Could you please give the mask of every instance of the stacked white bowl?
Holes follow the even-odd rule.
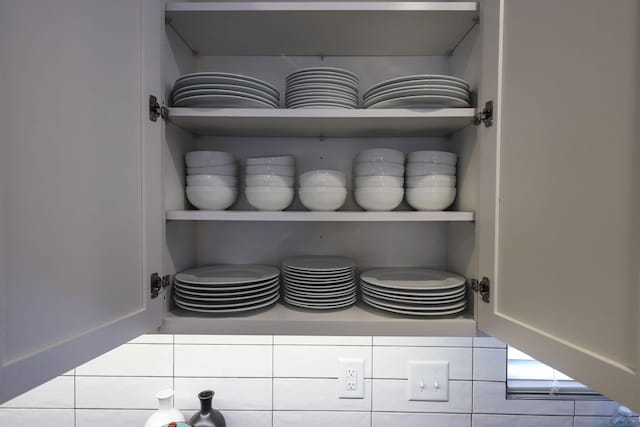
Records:
[[[203,210],[224,210],[231,206],[237,198],[237,167],[233,154],[220,151],[195,151],[186,153],[185,158],[187,169],[187,181],[186,192],[189,202],[197,208]]]
[[[340,208],[345,203],[347,194],[347,180],[346,176],[343,172],[335,170],[314,170],[303,173],[299,177],[299,195],[301,203],[308,209],[312,211],[334,211]]]
[[[295,166],[295,157],[288,155],[281,156],[259,157],[247,158],[246,163],[245,190],[245,194],[250,205],[259,210],[264,211],[280,211],[285,209],[292,203],[295,193],[294,188]]]
[[[406,186],[407,190],[407,201],[414,209],[425,211],[439,211],[448,208],[456,198],[456,172],[457,154],[441,151],[417,151],[408,154]]]
[[[368,211],[390,211],[398,207],[402,201],[404,194],[404,168],[405,154],[397,150],[384,148],[363,150],[356,157],[354,165],[355,189],[355,199],[358,205]]]

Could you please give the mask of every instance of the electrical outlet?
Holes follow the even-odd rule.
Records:
[[[356,359],[340,358],[338,361],[338,398],[347,398],[360,399],[364,398],[364,359]]]
[[[409,361],[408,368],[408,400],[435,401],[449,401],[448,393],[449,373],[449,362],[445,361]]]

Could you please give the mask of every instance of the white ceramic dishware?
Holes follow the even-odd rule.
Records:
[[[277,104],[279,101],[279,96],[275,96],[270,91],[259,89],[249,86],[234,84],[229,84],[217,83],[215,84],[198,84],[186,86],[173,91],[173,97],[174,101],[183,97],[204,94],[209,94],[213,91],[225,90],[226,91],[234,91],[248,94],[263,97],[267,100]]]
[[[407,159],[408,163],[419,162],[436,163],[447,164],[452,166],[456,166],[457,162],[457,154],[443,151],[416,151],[408,154]]]
[[[226,186],[186,186],[186,192],[187,198],[191,204],[201,210],[224,210],[231,206],[235,201],[237,197],[237,191],[236,187]]]
[[[409,205],[418,210],[427,211],[439,211],[447,208],[454,202],[456,195],[456,189],[452,187],[420,187],[416,188],[407,188],[407,201]]]
[[[278,277],[280,273],[279,269],[273,266],[260,264],[221,264],[192,268],[181,272],[175,275],[175,280],[181,283],[186,283],[216,285],[247,284],[267,281]]]
[[[466,90],[469,90],[469,83],[463,79],[448,75],[422,74],[424,75],[412,75],[396,77],[376,84],[367,89],[364,95],[365,97],[369,96],[374,92],[381,89],[387,89],[409,84],[411,85],[422,84],[442,84],[438,82],[446,82],[447,84],[454,85]]]
[[[416,96],[402,96],[369,103],[364,105],[365,108],[377,109],[390,108],[408,108],[412,109],[431,108],[466,108],[470,107],[469,102],[459,98],[449,96],[433,95],[420,95]]]
[[[447,175],[454,176],[456,173],[456,168],[453,166],[445,164],[432,163],[418,162],[408,162],[406,168],[406,174],[408,177],[428,175]]]
[[[426,187],[455,187],[457,181],[456,176],[448,175],[424,175],[420,176],[410,176],[406,178],[406,184],[407,188]]]
[[[245,95],[197,95],[182,98],[174,102],[175,107],[209,108],[251,108],[274,109],[278,106],[270,102]]]
[[[403,177],[405,169],[403,165],[396,163],[381,161],[376,162],[356,162],[354,166],[354,173],[356,177],[365,176],[388,175],[390,176]]]
[[[288,166],[268,164],[258,164],[254,165],[246,165],[246,175],[267,175],[271,174],[276,175],[292,177],[295,175],[295,166]]]
[[[402,188],[404,183],[403,177],[392,176],[384,175],[375,175],[371,176],[359,176],[355,178],[355,188],[376,187],[387,187]]]
[[[185,153],[185,162],[188,167],[203,167],[223,165],[234,164],[235,162],[234,156],[232,153],[220,151],[193,151]]]
[[[246,165],[268,165],[291,166],[295,166],[295,160],[294,156],[288,155],[281,155],[279,156],[273,156],[251,157],[246,159]]]
[[[301,203],[308,209],[312,211],[334,211],[343,206],[346,200],[347,192],[346,188],[338,187],[311,187],[300,188],[298,191]]]
[[[235,176],[237,173],[237,167],[235,163],[229,164],[214,166],[192,167],[187,167],[187,175],[212,175]]]
[[[388,162],[395,163],[403,165],[405,161],[405,155],[401,151],[393,149],[383,148],[375,148],[373,149],[369,149],[359,152],[355,159],[355,162]]]
[[[306,172],[299,176],[299,183],[300,187],[347,187],[347,178],[345,173],[335,170],[320,169]]]
[[[368,211],[389,211],[398,207],[402,201],[404,194],[404,190],[401,188],[383,187],[364,187],[355,189],[355,199],[357,204],[362,208]]]
[[[230,175],[188,175],[186,178],[187,186],[224,186],[237,187],[237,177]]]
[[[292,203],[295,192],[293,188],[287,187],[254,186],[254,187],[245,187],[245,195],[250,205],[259,210],[266,211],[280,211],[285,209]]]
[[[290,176],[286,176],[271,174],[258,174],[256,175],[247,175],[245,178],[245,183],[247,187],[263,186],[270,187],[293,187],[294,183],[294,177]]]

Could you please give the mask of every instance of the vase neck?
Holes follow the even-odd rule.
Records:
[[[210,398],[206,399],[201,399],[201,412],[206,413],[207,413],[211,412],[212,408],[212,399]]]
[[[158,398],[159,404],[159,409],[162,410],[168,410],[173,408],[172,401],[172,395],[168,397],[162,398]]]

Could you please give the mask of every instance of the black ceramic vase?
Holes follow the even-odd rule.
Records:
[[[210,390],[206,390],[198,393],[198,398],[200,399],[201,409],[191,417],[189,424],[193,427],[226,427],[226,423],[224,417],[220,411],[212,408],[212,400],[214,396],[214,392]]]

